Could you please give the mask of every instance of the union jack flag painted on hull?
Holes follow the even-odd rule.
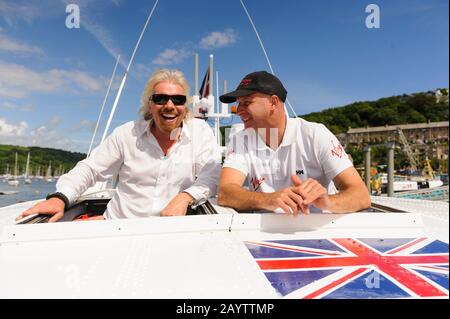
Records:
[[[382,298],[449,298],[449,248],[448,243],[428,238],[391,238],[387,239],[371,238],[360,239],[352,238],[288,240],[246,242],[245,244],[270,283],[281,296],[289,298]]]

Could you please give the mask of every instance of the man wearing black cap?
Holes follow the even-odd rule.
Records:
[[[339,213],[358,211],[370,207],[370,198],[366,187],[337,139],[324,125],[306,121],[300,118],[288,118],[284,108],[287,92],[280,80],[273,75],[264,71],[247,74],[240,83],[236,90],[220,97],[221,102],[227,103],[238,102],[237,112],[244,124],[244,130],[234,135],[228,146],[228,150],[221,175],[218,201],[219,205],[231,207],[239,211],[267,210],[282,213],[308,213],[312,211],[325,211]],[[245,181],[248,189],[243,187]]]

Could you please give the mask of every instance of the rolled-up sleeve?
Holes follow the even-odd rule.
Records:
[[[337,175],[349,167],[353,166],[353,165],[343,147],[339,141],[334,134],[330,131],[323,124],[319,124],[320,129],[316,130],[315,139],[315,146],[318,151],[318,159],[319,163],[321,163],[324,173],[329,180],[333,180]]]

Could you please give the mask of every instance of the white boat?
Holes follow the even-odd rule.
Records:
[[[443,182],[439,179],[429,179],[422,177],[414,177],[395,175],[393,184],[394,192],[412,191],[415,190],[427,188],[435,188],[443,186]],[[387,187],[387,174],[383,173],[381,176],[382,189]]]
[[[194,215],[163,218],[158,217],[82,222],[71,222],[84,215],[101,215],[115,190],[100,190],[82,197],[64,214],[64,219],[56,223],[46,223],[47,215],[30,216],[17,225],[14,218],[38,201],[27,202],[0,208],[0,298],[168,298],[243,299],[354,298],[449,298],[448,286],[449,240],[448,203],[391,198],[372,197],[373,209],[363,212],[344,214],[314,214],[297,216],[271,213],[246,214],[215,205],[214,197],[194,211]]]
[[[28,153],[27,158],[26,167],[24,177],[24,184],[31,184],[31,179],[29,178],[30,170],[30,166],[29,168],[30,162],[30,153]]]
[[[50,160],[49,165],[47,169],[46,174],[44,178],[44,180],[47,182],[51,182],[49,183],[53,182],[52,173],[51,161]]]
[[[16,151],[15,156],[15,163],[14,174],[11,178],[7,179],[7,183],[10,187],[11,186],[17,187],[19,184],[19,180],[17,179],[18,173],[18,154]]]
[[[11,179],[7,181],[7,183],[10,187],[11,186],[17,187],[19,185],[19,181],[16,179]]]
[[[0,195],[12,195],[18,193],[18,191],[0,191]]]
[[[448,203],[375,197],[371,198],[380,211],[389,209],[395,212],[364,212],[348,214],[313,214],[294,217],[282,214],[239,214],[230,209],[212,205],[218,213],[166,218],[155,217],[138,219],[14,225],[14,217],[36,202],[23,203],[0,209],[0,298],[204,298],[211,299],[262,298],[266,299],[283,298],[448,298]],[[85,199],[66,213],[66,219],[88,211],[100,213],[111,196],[104,192],[104,198]]]

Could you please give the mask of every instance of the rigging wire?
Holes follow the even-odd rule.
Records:
[[[89,148],[87,155],[87,157],[89,157],[92,149],[93,144],[97,131],[102,114],[110,91],[115,74],[120,58],[120,53],[117,58],[116,62],[107,90],[106,94],[104,98],[100,113],[95,127],[94,131]]]
[[[256,35],[260,45],[265,57],[268,64],[270,70],[273,75],[275,75],[273,68],[263,43],[261,39],[254,23],[243,1],[244,0],[240,0],[240,2],[251,24]],[[293,113],[293,116],[296,117],[296,113],[288,99],[286,97],[286,103],[290,108]],[[286,112],[289,117],[289,113],[286,108]]]
[[[105,129],[101,141],[102,143],[106,137],[110,125],[121,94],[127,78],[131,65],[134,59],[134,57],[136,53],[141,40],[144,34],[148,24],[150,20],[159,1],[160,0],[156,0],[154,5],[150,13],[142,30],[129,62],[120,86],[114,102],[113,107],[111,112]]]

